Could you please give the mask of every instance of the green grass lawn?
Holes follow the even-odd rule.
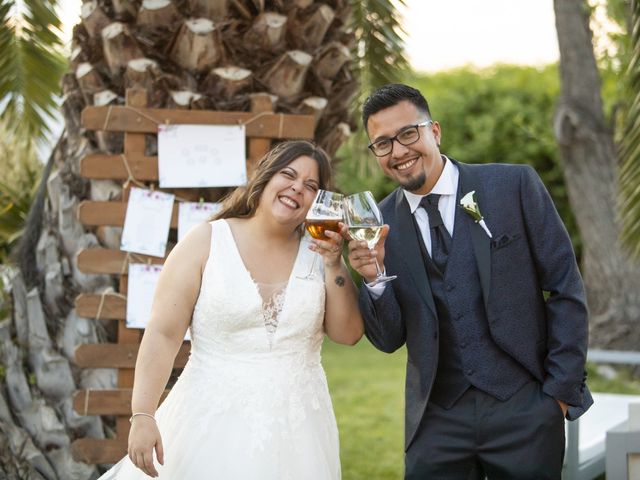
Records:
[[[377,351],[364,337],[356,346],[352,347],[338,345],[330,341],[325,342],[323,350],[323,362],[327,375],[340,433],[342,467],[344,480],[400,480],[403,475],[404,411],[404,385],[406,354],[404,349],[390,355]]]
[[[364,337],[355,347],[342,346],[326,340],[323,349],[323,362],[327,375],[340,433],[342,467],[344,480],[401,480],[403,473],[404,392],[406,352],[402,349],[391,355],[377,351]],[[640,381],[625,370],[620,370],[617,378],[608,380],[598,376],[594,365],[588,365],[588,382],[591,390],[597,392],[640,394]]]

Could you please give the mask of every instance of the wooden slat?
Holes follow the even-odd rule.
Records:
[[[76,347],[74,356],[75,362],[79,367],[86,368],[134,368],[139,348],[139,344],[122,344],[100,343],[98,344],[83,344]],[[174,362],[174,368],[184,368],[189,357],[190,347],[190,343],[186,342],[180,348]]]
[[[117,331],[117,343],[123,345],[139,345],[141,340],[141,330],[127,328],[125,322],[118,322]],[[134,385],[134,376],[135,372],[133,368],[119,368],[117,374],[117,387],[120,389],[131,389]],[[116,418],[116,438],[128,438],[131,425],[126,417],[122,416]],[[128,276],[121,275],[119,281],[119,292],[128,292]],[[126,147],[126,138],[125,140],[125,149]]]
[[[74,441],[71,445],[71,453],[74,460],[80,462],[91,464],[112,464],[117,462],[127,454],[127,439],[108,439],[82,438]]]
[[[144,153],[146,144],[146,139],[143,132],[129,128],[126,128],[120,131],[125,131],[124,142],[124,154],[127,156],[134,154]],[[126,106],[122,107],[128,112],[134,112],[137,110],[147,108],[147,91],[144,89],[135,88],[126,90],[125,99]],[[107,107],[108,111],[111,107]]]
[[[120,388],[109,390],[79,390],[75,392],[72,399],[73,404],[73,408],[79,415],[118,415],[127,417],[131,415],[131,410],[132,388]],[[160,403],[165,399],[170,390],[164,390],[160,400]]]
[[[247,173],[249,178],[254,171],[258,161],[270,148],[271,144],[271,140],[267,138],[251,138],[248,143]],[[273,112],[273,102],[270,95],[265,93],[260,94],[255,94],[251,96],[251,111],[255,114],[259,114],[265,112]]]
[[[80,163],[80,175],[87,178],[94,179],[110,179],[125,180],[129,178],[128,172],[124,162],[123,156],[119,155],[92,154],[84,157]],[[148,157],[141,153],[131,153],[125,157],[132,174],[135,179],[141,181],[157,181],[159,177],[158,172],[158,159],[156,156]]]
[[[103,319],[109,319],[122,320],[126,319],[126,299],[121,298],[114,295],[105,295],[100,318]],[[96,318],[102,297],[100,294],[83,294],[78,295],[75,301],[76,312],[79,316],[87,318]]]
[[[246,136],[282,139],[313,139],[315,120],[312,115],[287,115],[274,113],[262,115],[258,117],[252,112],[234,112],[195,110],[136,108],[122,106],[87,106],[82,113],[82,125],[89,130],[121,131],[136,133],[156,133],[159,124],[165,123],[174,124],[233,125],[240,123],[246,124]]]
[[[82,201],[78,207],[78,213],[79,219],[84,225],[91,226],[123,226],[127,207],[127,203],[123,202]],[[171,221],[171,228],[177,228],[178,216],[178,205],[174,203]]]
[[[79,390],[74,393],[72,398],[73,404],[73,409],[80,415],[131,415],[131,405],[132,389],[126,389],[100,390]]]
[[[77,256],[77,263],[79,270],[85,273],[102,274],[128,274],[128,263],[142,263],[163,264],[165,259],[136,253],[129,254],[127,259],[127,252],[102,248],[82,249]]]

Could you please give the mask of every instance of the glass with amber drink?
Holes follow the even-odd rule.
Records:
[[[338,193],[324,190],[318,190],[315,199],[308,212],[305,221],[305,228],[313,238],[320,240],[328,240],[324,232],[328,230],[340,233],[339,223],[343,217],[343,211],[342,204],[344,196]],[[301,279],[312,279],[315,275],[315,265],[318,255],[317,253],[314,257],[310,271]]]

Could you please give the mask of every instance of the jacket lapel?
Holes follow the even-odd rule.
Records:
[[[437,315],[429,280],[422,261],[415,261],[422,258],[418,239],[409,206],[402,189],[398,189],[396,195],[395,212],[402,245],[397,246],[402,248],[403,253],[398,255],[403,259],[418,288],[420,295],[431,310],[435,318]]]
[[[477,223],[468,215],[464,213],[463,217],[469,224],[469,230],[472,238],[472,242],[479,273],[485,308],[488,312],[488,302],[490,289],[491,265],[490,238],[481,226]],[[481,210],[482,209],[484,194],[479,180],[471,168],[467,165],[454,161],[459,170],[460,198],[471,191],[475,191],[476,198]],[[461,208],[459,204],[455,208]]]

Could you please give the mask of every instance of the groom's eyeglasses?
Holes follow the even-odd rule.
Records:
[[[433,120],[429,120],[415,125],[409,126],[402,130],[396,135],[392,137],[379,140],[370,144],[368,147],[376,156],[381,157],[390,154],[393,148],[393,142],[396,141],[402,145],[407,146],[417,142],[420,138],[419,127],[424,127],[432,124]]]

